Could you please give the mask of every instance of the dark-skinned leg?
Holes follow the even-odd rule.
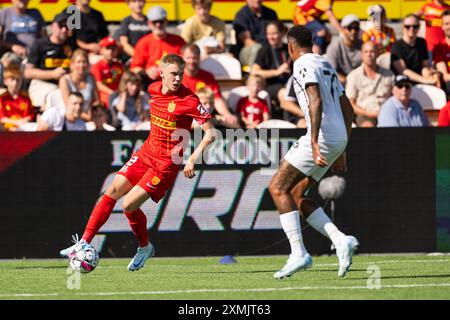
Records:
[[[276,206],[280,214],[280,221],[284,231],[290,243],[291,249],[291,256],[299,257],[303,257],[307,255],[307,252],[304,246],[301,231],[300,218],[298,210],[295,209],[295,204],[290,193],[293,187],[306,176],[287,161],[283,161],[280,166],[277,172],[274,176],[269,186],[269,190]],[[303,261],[299,262],[297,261],[302,259],[300,258],[296,261],[300,265]],[[276,273],[275,278],[282,278],[282,276],[278,277]]]
[[[322,208],[311,199],[304,196],[309,187],[315,184],[316,180],[311,177],[306,177],[297,184],[291,191],[292,198],[303,217],[313,228],[331,240],[335,246],[345,239],[345,234],[340,231],[331,221]]]

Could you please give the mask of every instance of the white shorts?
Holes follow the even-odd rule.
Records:
[[[311,141],[309,137],[303,136],[291,147],[285,156],[284,159],[299,170],[308,177],[312,177],[314,180],[319,181],[323,177],[330,167],[345,150],[347,143],[346,141],[338,142],[327,142],[319,141],[320,151],[322,155],[327,159],[328,166],[322,167],[315,165],[312,153]]]

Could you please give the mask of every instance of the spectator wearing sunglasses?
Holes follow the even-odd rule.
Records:
[[[421,106],[416,100],[410,99],[411,93],[412,83],[408,77],[403,75],[397,75],[395,79],[393,90],[392,89],[393,96],[388,99],[382,106],[378,118],[378,127],[426,127],[431,125]]]
[[[339,38],[333,40],[327,49],[326,56],[330,63],[337,71],[339,79],[342,84],[345,84],[347,75],[353,70],[361,65],[361,48],[362,42],[360,38],[360,20],[355,14],[350,14],[345,16],[341,22],[341,25],[344,31]]]
[[[170,54],[180,54],[182,46],[186,43],[180,36],[168,33],[166,30],[167,24],[167,13],[165,9],[159,6],[154,6],[147,12],[147,16],[152,33],[149,34],[143,37],[137,42],[132,59],[130,67],[133,72],[140,73],[146,84],[150,78],[150,82],[160,78],[160,73],[159,64],[163,56]]]
[[[432,66],[429,60],[426,41],[424,39],[417,36],[420,27],[418,17],[413,14],[408,14],[403,21],[403,37],[397,41],[392,45],[391,52],[391,70],[397,75],[405,75],[415,84],[419,83],[423,84],[436,85],[440,87],[439,74]]]

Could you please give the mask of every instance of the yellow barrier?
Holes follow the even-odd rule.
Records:
[[[349,13],[353,13],[357,15],[362,19],[366,19],[368,6],[379,3],[383,4],[387,8],[388,19],[399,19],[409,13],[417,11],[426,1],[420,0],[403,0],[379,1],[357,0],[352,1],[344,0],[335,0],[333,10],[339,19]],[[190,0],[172,0],[160,1],[147,0],[144,12],[154,5],[160,5],[166,9],[168,13],[168,19],[172,21],[183,21],[194,14]],[[110,22],[119,22],[124,18],[130,14],[128,7],[124,0],[92,0],[90,5],[94,8],[102,12],[106,20]],[[38,8],[44,17],[46,21],[51,21],[54,16],[65,8],[72,4],[73,1],[63,0],[30,0],[29,8]],[[237,11],[246,4],[244,0],[215,0],[212,9],[212,14],[226,21],[232,21]],[[291,0],[266,0],[263,4],[275,10],[281,20],[292,21],[292,13],[297,1]],[[0,0],[0,7],[10,6],[11,0]]]

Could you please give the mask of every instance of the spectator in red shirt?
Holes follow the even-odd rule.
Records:
[[[21,92],[21,87],[23,79],[20,69],[15,66],[12,66],[4,71],[4,83],[7,89],[7,91],[0,96],[0,124],[3,125],[6,130],[12,131],[16,131],[21,124],[34,120],[34,113],[31,101],[26,92]]]
[[[443,79],[445,83],[445,87],[447,95],[450,96],[450,10],[445,10],[442,16],[442,27],[445,37],[441,42],[434,47],[433,54],[433,60],[436,66],[436,69],[443,75]]]
[[[428,51],[432,52],[435,46],[440,43],[444,36],[441,26],[441,16],[444,11],[450,9],[450,6],[446,4],[444,0],[430,0],[415,14],[419,17],[423,17],[425,21],[426,25],[425,37],[427,44]]]
[[[147,16],[152,33],[149,34],[143,37],[137,42],[130,67],[133,72],[138,73],[142,73],[153,81],[160,78],[160,70],[159,65],[161,58],[168,54],[179,54],[181,49],[185,42],[182,37],[166,32],[167,20],[167,12],[162,7],[154,6],[148,11]]]
[[[238,119],[229,110],[227,105],[220,92],[219,85],[212,74],[204,70],[200,69],[200,48],[194,44],[187,44],[181,49],[183,58],[186,62],[185,72],[182,83],[192,91],[195,92],[199,89],[206,87],[210,88],[214,93],[215,98],[214,101],[215,109],[219,115],[221,115],[226,126],[232,128],[238,128],[239,126]]]
[[[450,101],[447,102],[447,103],[440,111],[438,119],[438,126],[441,127],[450,126]]]
[[[240,99],[237,105],[237,111],[239,112],[241,120],[247,129],[256,128],[258,124],[262,122],[270,119],[269,107],[266,102],[258,97],[258,93],[263,89],[264,85],[264,80],[261,76],[255,75],[250,75],[247,81],[247,85],[249,92],[249,96]]]
[[[101,50],[100,51],[102,58],[97,63],[92,66],[91,71],[96,81],[98,92],[99,92],[100,100],[104,106],[109,107],[109,98],[112,93],[118,89],[121,77],[124,71],[124,67],[121,61],[117,60],[118,50],[118,46],[116,41],[111,37],[106,37],[101,40],[100,43]]]

